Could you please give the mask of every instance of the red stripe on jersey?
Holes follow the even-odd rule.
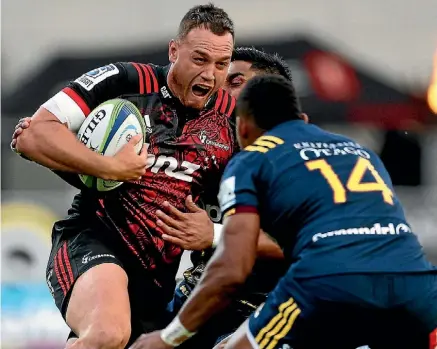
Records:
[[[219,89],[217,93],[217,96],[215,106],[214,108],[218,111],[221,104],[223,96],[223,90],[221,89]]]
[[[151,79],[150,74],[146,67],[142,64],[140,66],[144,73],[145,77],[146,87],[145,92],[146,90],[146,94],[150,94],[152,91],[151,83]]]
[[[220,111],[220,112],[224,114],[227,108],[228,101],[229,95],[229,94],[225,92],[224,95],[224,97]]]
[[[258,212],[257,208],[253,206],[237,206],[226,211],[223,216],[224,218],[227,217],[240,213],[253,213],[257,214]]]
[[[226,114],[226,115],[231,116],[234,110],[236,103],[236,99],[233,97],[231,97],[231,101],[230,106]]]
[[[153,88],[152,92],[156,92],[155,93],[159,92],[158,82],[154,72],[151,66],[149,65],[145,65],[150,74],[152,78],[153,84]]]
[[[90,113],[91,111],[87,104],[83,99],[84,98],[80,97],[78,93],[71,88],[67,87],[62,90],[62,92],[63,92],[69,96],[79,107],[81,109],[85,116],[86,118]]]
[[[138,64],[136,63],[132,63],[132,64],[135,68],[137,70],[139,82],[139,92],[140,94],[144,94],[144,79],[142,70]]]
[[[238,206],[236,207],[235,208],[235,213],[258,213],[258,209],[256,207],[252,206]]]

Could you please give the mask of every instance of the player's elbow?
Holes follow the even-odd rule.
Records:
[[[233,268],[234,270],[230,273],[229,278],[229,282],[231,286],[237,288],[244,284],[246,280],[248,274],[241,268]]]
[[[248,274],[244,267],[234,265],[230,269],[228,264],[227,267],[223,268],[215,274],[220,281],[217,283],[221,284],[224,289],[235,290],[245,283]]]

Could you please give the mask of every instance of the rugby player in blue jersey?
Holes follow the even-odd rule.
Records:
[[[345,349],[367,344],[372,348],[420,349],[433,348],[437,331],[437,276],[434,268],[427,260],[420,244],[407,221],[386,169],[376,154],[346,137],[328,132],[307,122],[308,118],[301,112],[292,83],[279,76],[265,75],[252,78],[238,98],[237,131],[242,151],[229,162],[222,179],[219,200],[225,217],[223,236],[199,283],[177,316],[164,330],[141,336],[134,345],[134,349],[155,349],[176,347],[192,336],[214,314],[227,307],[235,293],[250,274],[255,261],[260,228],[268,232],[280,245],[289,264],[289,269],[265,302],[227,343],[226,348],[297,349],[330,348]]]

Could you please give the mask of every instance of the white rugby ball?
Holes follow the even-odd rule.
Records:
[[[94,109],[84,121],[79,130],[77,137],[83,144],[92,150],[106,156],[113,156],[134,136],[138,134],[143,134],[143,140],[138,143],[135,148],[139,154],[144,143],[145,127],[144,120],[140,112],[133,103],[122,99],[113,99],[105,102]],[[120,186],[123,182],[102,179],[87,175],[79,175],[80,179],[87,187],[100,191],[110,191]]]

